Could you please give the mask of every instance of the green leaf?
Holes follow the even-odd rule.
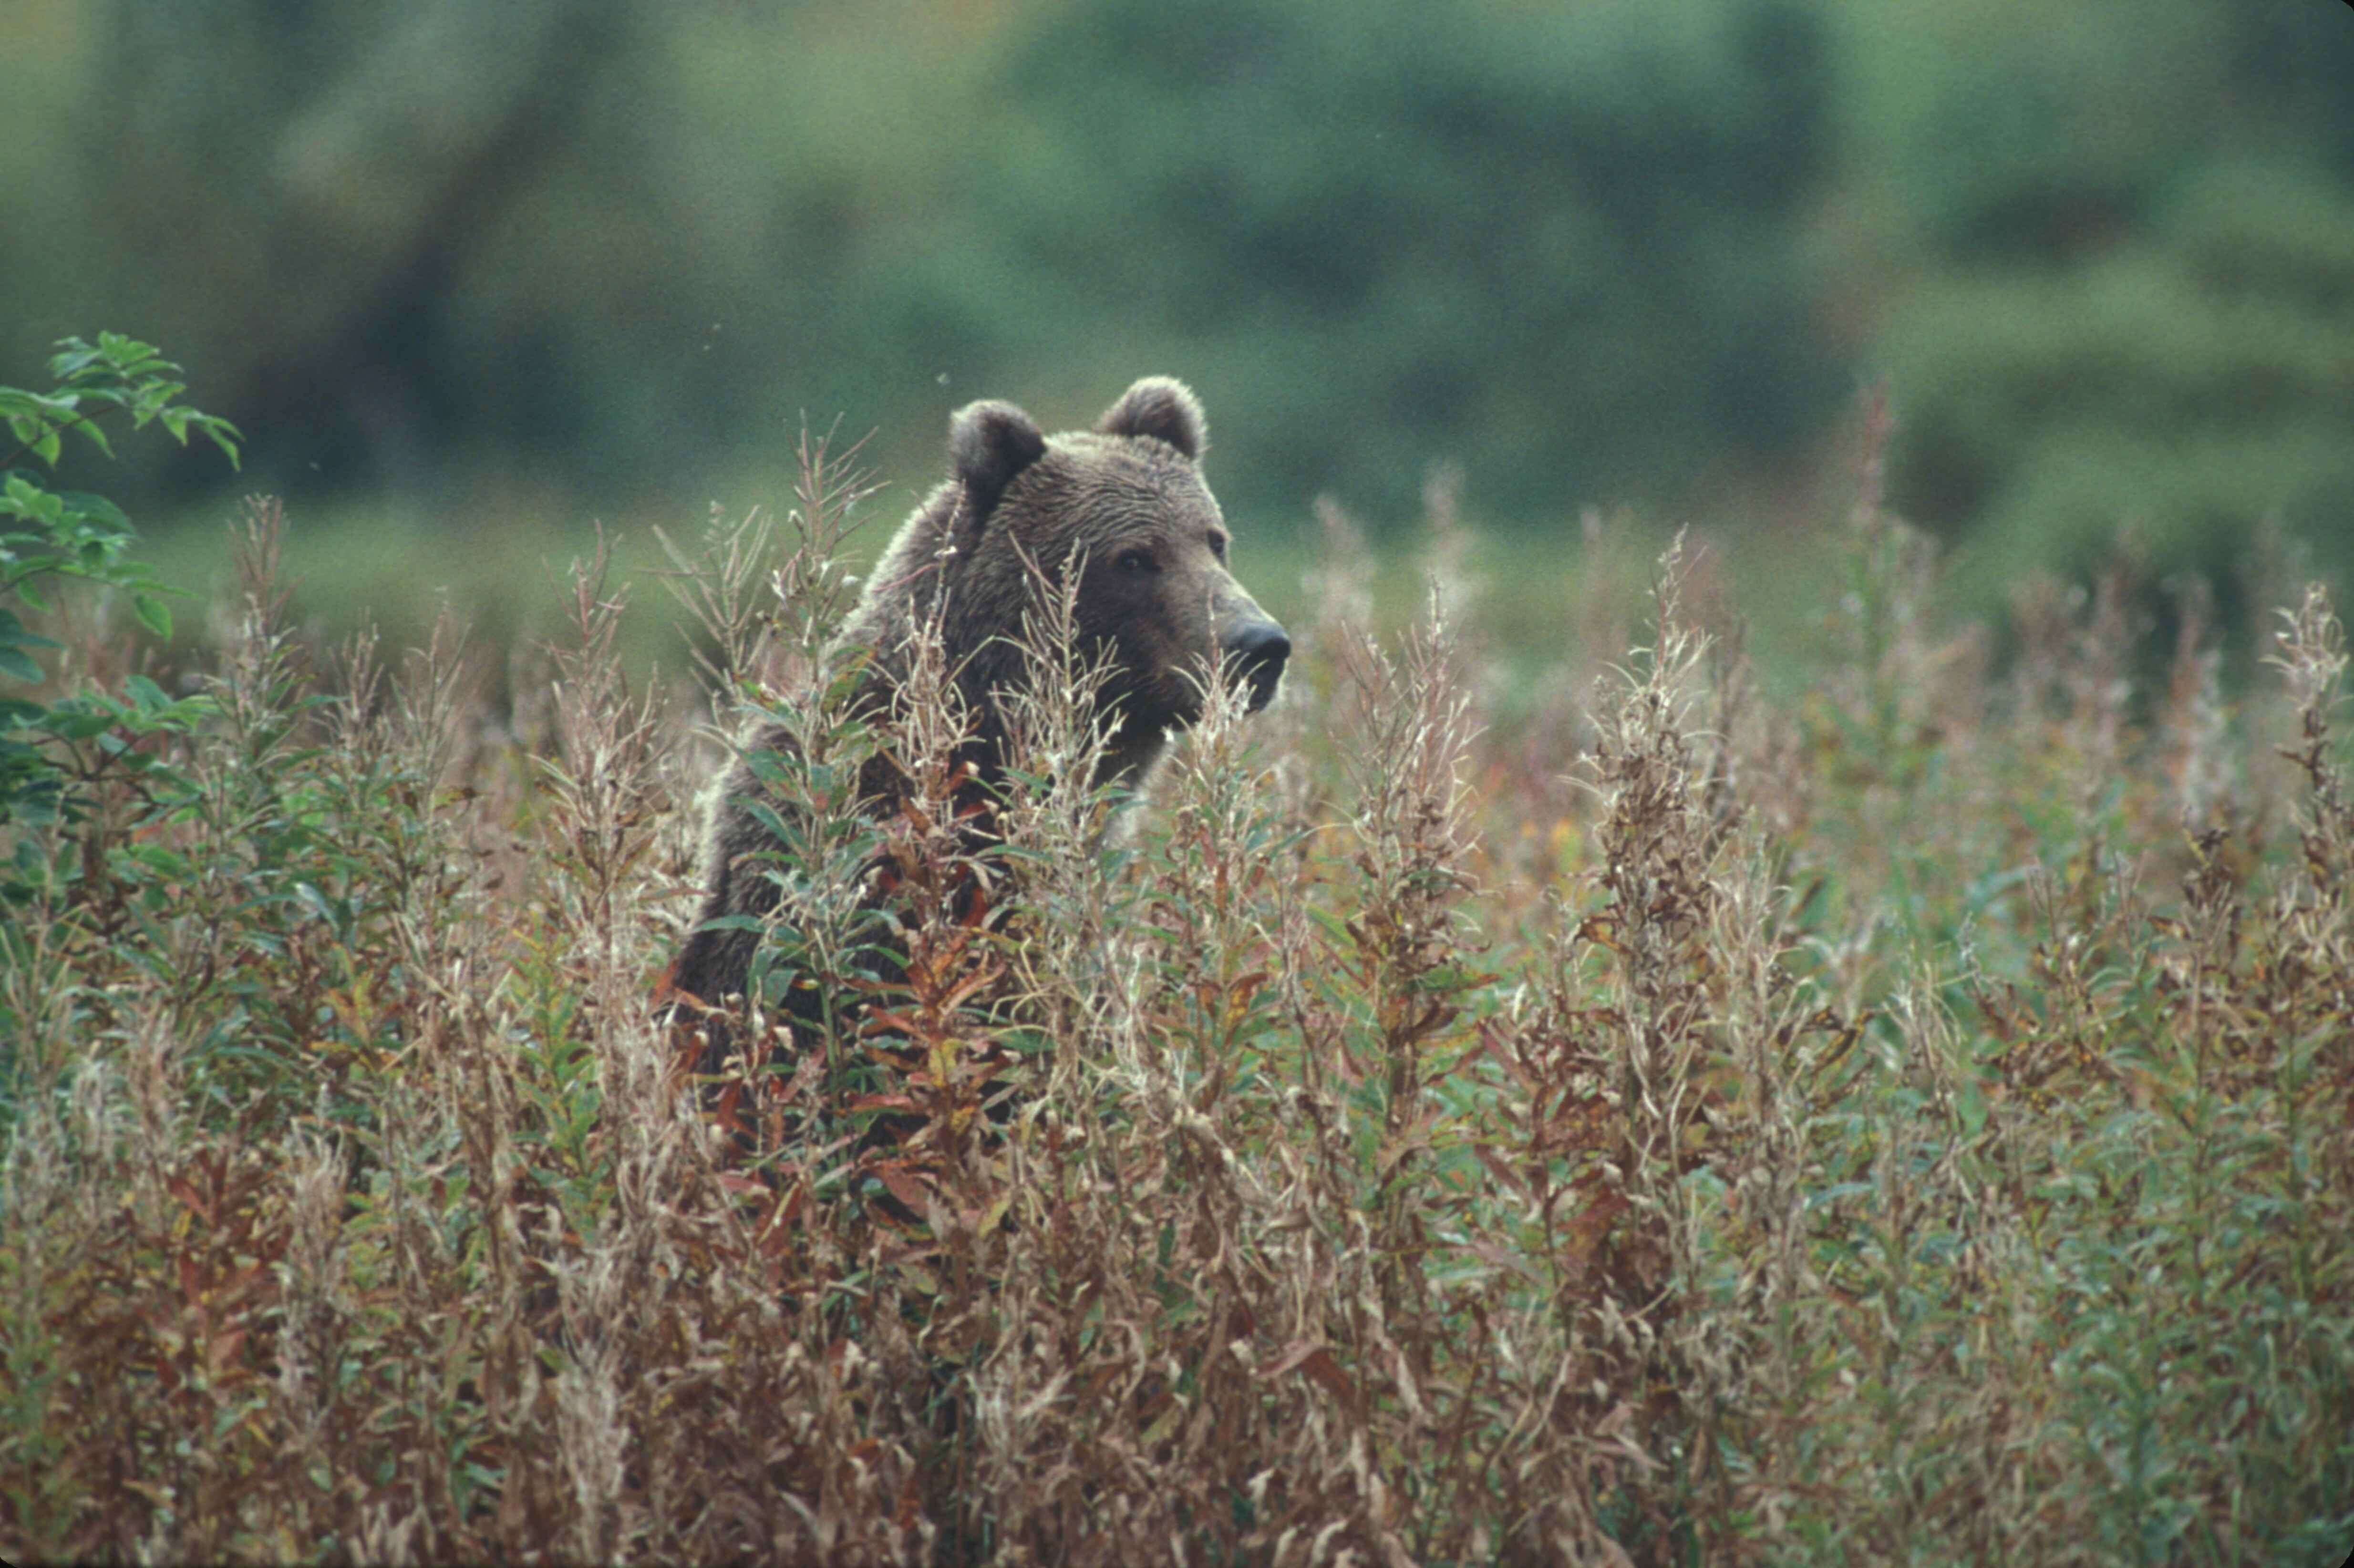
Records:
[[[85,708],[65,708],[61,706],[48,710],[40,727],[61,739],[71,741],[86,740],[105,733],[117,724],[117,715],[110,711],[94,711]]]
[[[199,415],[199,429],[231,462],[233,468],[241,468],[241,432],[227,419],[213,415]]]
[[[28,683],[39,682],[43,677],[43,673],[37,664],[16,644],[0,644],[0,674]]]
[[[158,351],[154,347],[126,334],[101,330],[99,340],[99,350],[105,358],[127,374],[156,357]]]
[[[115,454],[110,441],[101,427],[93,419],[89,419],[74,427],[105,455],[111,459]]]
[[[1988,1115],[1988,1104],[1982,1086],[1977,1078],[1963,1079],[1956,1099],[1956,1112],[1966,1133],[1973,1139],[1983,1131]]]
[[[149,844],[133,844],[125,852],[128,858],[150,870],[169,877],[185,878],[192,874],[192,863],[186,857],[160,845]]]
[[[48,492],[20,474],[11,474],[0,490],[0,508],[11,514],[54,528],[64,520],[66,506],[62,499]]]
[[[175,399],[186,389],[184,384],[168,381],[143,382],[139,387],[132,406],[134,428],[141,428],[160,415],[168,416]],[[185,420],[180,427],[173,429],[173,433],[185,444]]]
[[[294,889],[297,901],[316,917],[333,928],[340,931],[345,922],[338,918],[339,910],[315,885],[308,882],[298,882]]]
[[[89,345],[78,337],[69,337],[59,341],[57,346],[60,351],[49,360],[49,372],[54,380],[65,382],[101,359],[101,351]]]
[[[62,492],[60,497],[75,513],[98,522],[112,532],[128,536],[135,531],[127,515],[111,499],[91,493],[76,492]]]
[[[133,609],[140,621],[158,638],[168,640],[172,636],[173,622],[169,609],[157,599],[144,593],[133,595]]]
[[[17,387],[0,387],[0,414],[19,424],[26,440],[41,423],[68,421],[75,416],[77,400],[72,395],[42,396]]]

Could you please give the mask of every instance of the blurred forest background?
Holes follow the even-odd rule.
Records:
[[[0,382],[33,386],[52,339],[109,327],[159,344],[191,369],[191,399],[244,427],[248,466],[135,442],[99,483],[126,499],[168,559],[210,560],[234,493],[283,493],[313,587],[400,626],[440,584],[495,623],[520,572],[579,547],[592,524],[694,529],[709,508],[779,503],[797,425],[875,430],[886,524],[938,474],[946,412],[975,396],[1013,397],[1055,427],[1086,421],[1139,372],[1186,377],[1212,412],[1214,483],[1253,545],[1280,560],[1329,493],[1387,542],[1404,538],[1439,466],[1459,473],[1463,508],[1515,568],[1575,560],[1584,507],[1712,525],[1770,575],[1786,535],[1844,509],[1861,389],[1886,376],[1897,422],[1888,499],[1954,547],[1987,598],[2029,565],[2081,577],[2130,525],[2149,581],[2201,570],[2230,603],[2253,528],[2269,518],[2343,582],[2354,532],[2354,13],[2338,0],[1609,0],[1416,5],[1353,0],[9,0],[0,123]]]

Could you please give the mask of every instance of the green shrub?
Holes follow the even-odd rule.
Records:
[[[128,554],[134,530],[120,508],[101,495],[56,489],[38,470],[56,470],[72,436],[111,456],[103,420],[126,416],[133,430],[158,423],[185,447],[192,431],[209,440],[235,463],[239,438],[231,425],[181,403],[180,370],[147,344],[103,332],[97,345],[66,338],[48,365],[53,387],[44,394],[0,385],[0,410],[16,445],[0,461],[0,679],[36,687],[45,677],[31,651],[57,645],[27,630],[16,606],[44,611],[58,581],[77,580],[128,591],[140,621],[160,637],[172,632],[164,586]],[[184,721],[186,713],[143,677],[126,683],[128,702],[87,693],[48,703],[25,698],[0,699],[0,824],[53,821],[60,810],[67,774],[49,747],[108,738],[126,767],[143,764],[128,742]]]
[[[877,281],[922,307],[968,358],[1054,367],[1116,342],[1129,361],[1182,363],[1256,416],[1219,437],[1235,505],[1261,507],[1336,488],[1383,515],[1405,515],[1433,460],[1459,461],[1496,507],[1655,495],[1664,477],[1783,451],[1825,420],[1845,387],[1808,326],[1819,285],[1800,229],[1831,165],[1832,43],[1812,12],[1782,3],[1590,6],[1558,15],[1475,4],[1438,28],[1411,9],[1224,0],[1177,18],[1143,0],[1101,0],[1034,28],[999,84],[1022,109],[974,141],[950,242],[928,244]]]
[[[1903,415],[1891,492],[1900,509],[1963,544],[1982,609],[1998,586],[2037,566],[2084,579],[2126,529],[2137,535],[2151,579],[2200,576],[2218,585],[2232,625],[2247,627],[2264,607],[2244,602],[2247,538],[2261,523],[2274,522],[2313,546],[2316,566],[2341,581],[2354,566],[2345,543],[2354,509],[2354,461],[2340,433],[2354,418],[2354,199],[2336,186],[2253,167],[2224,164],[2183,185],[2163,210],[2153,237],[2068,272],[1971,271],[1924,285],[1892,329],[1884,351]]]

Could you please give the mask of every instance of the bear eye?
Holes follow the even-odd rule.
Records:
[[[1119,571],[1128,576],[1145,576],[1157,571],[1157,563],[1150,551],[1140,548],[1135,548],[1124,552],[1118,556],[1115,564]]]
[[[1227,560],[1229,543],[1228,536],[1223,534],[1213,534],[1209,539],[1209,545],[1214,557],[1223,564]]]

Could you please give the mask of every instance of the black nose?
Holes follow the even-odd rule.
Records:
[[[1284,630],[1271,620],[1254,619],[1231,627],[1223,641],[1223,652],[1235,675],[1249,683],[1248,710],[1256,713],[1272,699],[1292,646]]]

